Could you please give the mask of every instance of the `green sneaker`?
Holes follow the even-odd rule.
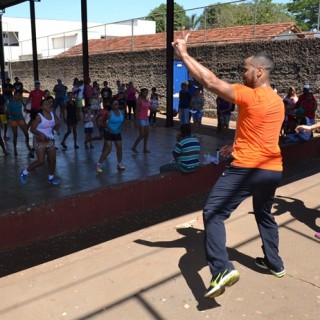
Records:
[[[215,277],[212,278],[211,282],[209,287],[205,293],[204,297],[209,298],[213,298],[217,297],[221,295],[225,292],[225,287],[227,286],[231,286],[237,282],[239,280],[240,276],[239,272],[236,270],[227,270],[227,268],[224,272],[220,273]]]
[[[265,270],[269,270],[269,272],[273,275],[278,278],[282,278],[286,273],[286,270],[282,267],[281,269],[277,270],[272,269],[268,264],[265,258],[257,257],[255,260],[255,264],[259,267]]]

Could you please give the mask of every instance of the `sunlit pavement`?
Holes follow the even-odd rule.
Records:
[[[19,181],[19,173],[35,160],[29,158],[22,131],[19,130],[18,145],[18,156],[14,158],[13,151],[11,128],[7,129],[11,140],[6,141],[9,156],[0,155],[0,191],[2,195],[0,199],[0,214],[6,210],[13,210],[20,206],[33,206],[42,201],[58,198],[94,189],[158,174],[160,166],[172,160],[172,150],[175,144],[179,126],[176,120],[174,127],[165,127],[164,116],[159,116],[156,128],[150,127],[148,147],[150,154],[143,154],[142,149],[142,141],[138,146],[139,154],[134,154],[131,149],[134,142],[138,135],[138,129],[133,122],[128,121],[124,124],[122,132],[123,140],[123,163],[126,168],[125,171],[118,172],[115,146],[103,164],[103,174],[96,173],[96,165],[101,153],[103,141],[93,141],[94,149],[85,149],[83,124],[79,123],[77,132],[79,149],[74,149],[72,132],[66,141],[67,149],[62,149],[61,142],[66,131],[66,125],[61,126],[60,135],[56,135],[57,157],[56,176],[62,181],[60,186],[52,186],[47,181],[48,177],[47,164],[28,174],[26,185],[21,185]],[[215,154],[216,148],[220,147],[232,139],[233,131],[227,136],[216,136],[215,120],[205,118],[203,123],[207,124],[201,139],[201,154]],[[99,130],[95,129],[94,135],[98,135]]]
[[[203,299],[203,293],[210,280],[210,274],[205,262],[203,248],[203,228],[201,211],[190,212],[181,217],[158,224],[100,244],[87,249],[11,275],[0,279],[1,300],[0,305],[0,319],[33,319],[147,319],[222,319],[226,320],[243,319],[275,319],[279,320],[294,319],[318,319],[320,300],[320,272],[318,262],[320,258],[320,241],[314,237],[315,230],[319,231],[319,187],[320,174],[317,173],[284,185],[278,189],[273,212],[280,227],[280,252],[285,264],[287,275],[279,280],[267,272],[260,271],[254,264],[254,258],[261,255],[261,243],[252,212],[251,198],[242,203],[226,224],[228,239],[229,256],[240,273],[240,281],[215,300]]]
[[[240,281],[215,300],[203,299],[203,293],[211,278],[204,256],[203,245],[203,228],[201,208],[195,211],[184,208],[185,215],[131,233],[40,265],[0,278],[0,318],[5,320],[88,319],[146,320],[157,319],[219,319],[224,320],[247,319],[273,319],[277,320],[298,319],[318,319],[320,304],[320,271],[318,263],[320,259],[320,241],[314,237],[315,232],[320,230],[319,172],[310,173],[306,167],[306,173],[299,169],[295,177],[285,180],[277,191],[274,210],[280,233],[280,252],[288,274],[279,280],[267,272],[259,270],[254,263],[254,258],[261,255],[261,242],[252,212],[251,198],[242,203],[226,223],[229,257],[240,273]],[[96,187],[109,183],[122,182],[124,178],[135,179],[147,174],[156,174],[164,159],[170,160],[171,147],[174,143],[177,130],[160,127],[150,130],[150,144],[151,154],[133,156],[130,151],[131,144],[137,134],[137,130],[131,126],[124,129],[124,160],[127,170],[120,174],[116,171],[114,152],[104,166],[108,169],[100,176],[95,173],[94,164],[100,152],[99,148],[100,142],[95,143],[96,149],[58,150],[57,175],[63,180],[59,188],[46,185],[46,172],[42,169],[28,177],[27,185],[20,186],[17,179],[11,180],[29,160],[24,156],[6,158],[5,163],[8,174],[8,188],[1,184],[2,194],[1,201],[4,206],[4,197],[10,198],[13,191],[17,203],[24,205],[26,201],[35,201],[38,196],[63,196],[84,190],[88,185]],[[204,135],[202,139],[202,148],[204,152],[216,149],[222,139]],[[319,166],[319,160],[310,166]]]

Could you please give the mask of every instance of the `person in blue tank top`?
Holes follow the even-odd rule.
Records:
[[[96,167],[98,173],[102,173],[102,164],[111,151],[112,149],[112,142],[114,142],[116,149],[118,162],[117,167],[118,170],[126,170],[122,163],[122,144],[121,127],[124,120],[124,117],[122,113],[119,109],[119,104],[117,100],[112,100],[112,106],[111,110],[106,112],[104,120],[106,122],[106,126],[104,130],[104,144],[102,152]]]

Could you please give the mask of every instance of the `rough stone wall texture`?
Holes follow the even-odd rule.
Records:
[[[306,39],[271,41],[217,45],[202,45],[189,48],[190,54],[222,78],[229,82],[242,82],[241,75],[243,60],[254,53],[265,50],[273,54],[276,64],[272,77],[272,81],[276,86],[280,95],[284,95],[289,85],[297,88],[299,94],[304,83],[309,83],[317,95],[320,91],[320,39],[314,39]],[[115,89],[115,83],[117,79],[126,82],[132,80],[137,88],[157,86],[158,91],[163,97],[160,102],[165,106],[166,84],[166,53],[164,48],[152,50],[117,53],[108,53],[90,56],[89,60],[90,74],[92,81],[97,80],[101,85],[104,80],[108,80],[110,88]],[[61,78],[70,90],[75,77],[82,78],[82,57],[64,58],[44,59],[39,61],[39,72],[42,88],[52,90],[57,78]],[[13,76],[19,76],[27,89],[31,90],[33,86],[33,78],[32,61],[26,61],[12,63]],[[215,116],[215,96],[209,92],[205,91],[207,115]]]

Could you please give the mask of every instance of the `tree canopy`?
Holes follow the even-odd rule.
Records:
[[[156,22],[156,32],[162,32],[166,31],[166,12],[167,8],[166,4],[161,4],[161,5],[152,10],[146,18],[147,20],[151,20]],[[186,14],[184,8],[175,2],[174,3],[174,30],[180,30],[190,24],[190,19]]]
[[[319,0],[293,0],[287,4],[288,12],[290,12],[295,18],[298,23],[299,27],[304,30],[310,30],[313,25],[317,25],[319,12]]]
[[[286,5],[272,3],[272,0],[258,0],[256,1],[238,4],[221,4],[217,3],[216,5],[207,7],[204,12],[201,19],[201,28],[223,27],[258,24],[272,23],[276,23],[294,21],[295,19],[287,13]]]
[[[272,0],[254,0],[243,3],[236,4],[229,4],[217,3],[206,7],[199,16],[191,11],[189,16],[182,6],[174,2],[174,30],[180,30],[184,28],[191,30],[219,27],[272,23],[289,22],[289,21],[296,22],[304,29],[310,29],[311,25],[316,23],[318,10],[316,7],[320,0],[293,0],[288,4],[273,3]],[[161,32],[166,31],[166,4],[162,4],[150,12],[146,19],[156,21],[156,32]]]

